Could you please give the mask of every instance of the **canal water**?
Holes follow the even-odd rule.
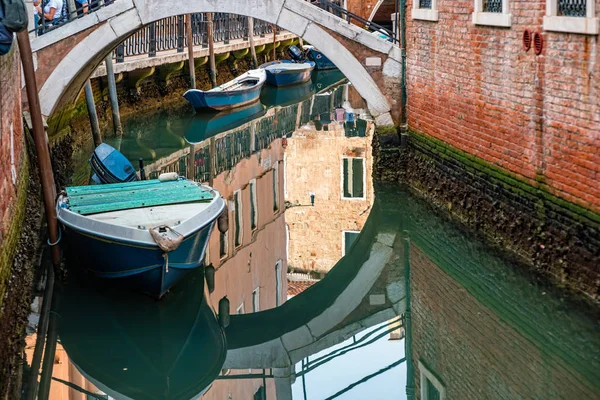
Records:
[[[229,201],[229,232],[213,231],[204,263],[216,268],[213,293],[205,283],[203,268],[192,273],[159,301],[70,273],[56,284],[52,315],[56,322],[56,357],[42,375],[52,376],[49,399],[449,399],[600,399],[600,342],[598,313],[530,275],[442,217],[402,187],[374,185],[371,177],[373,168],[372,141],[375,128],[362,99],[337,71],[316,74],[307,85],[276,90],[267,87],[259,103],[231,113],[197,115],[184,103],[125,119],[123,139],[106,141],[121,150],[135,165],[141,156],[150,178],[171,170],[214,186]],[[75,182],[86,183],[90,175],[85,160],[76,169]],[[26,358],[31,362],[36,336],[27,336]],[[216,317],[220,304],[229,310],[229,319]]]

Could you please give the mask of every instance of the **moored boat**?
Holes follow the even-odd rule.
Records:
[[[81,267],[99,277],[117,279],[127,286],[160,298],[188,272],[202,264],[206,247],[216,220],[223,213],[225,202],[216,190],[183,178],[168,180],[162,175],[159,179],[105,185],[70,187],[57,199],[57,216],[64,228],[64,235],[73,258]]]
[[[255,70],[251,70],[232,80],[222,85],[207,91],[195,89],[191,89],[186,92],[184,96],[196,110],[208,109],[219,110],[225,110],[234,108],[253,103],[259,99],[260,91],[266,80],[266,73],[264,69],[259,69]]]
[[[259,67],[266,71],[266,82],[271,85],[278,87],[287,86],[303,83],[309,81],[311,78],[311,73],[316,65],[313,61],[309,61],[298,63],[287,60],[282,60],[280,61],[275,61],[264,64]]]

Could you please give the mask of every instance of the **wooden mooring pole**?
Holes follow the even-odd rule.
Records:
[[[94,147],[98,146],[102,143],[102,139],[99,126],[98,118],[96,110],[93,92],[90,80],[88,80],[84,87],[87,108],[90,121],[93,139]]]
[[[52,262],[56,267],[60,262],[60,249],[58,245],[60,237],[55,205],[56,195],[56,190],[51,161],[48,140],[44,129],[40,103],[39,101],[38,92],[31,47],[29,36],[27,30],[17,33],[17,37],[23,69],[23,73],[25,80],[26,90],[33,128],[33,135],[38,162],[38,166],[42,188],[43,199],[48,229],[49,239],[52,245]]]
[[[272,58],[274,62],[276,59],[276,44],[277,38],[276,40],[277,30],[277,26],[273,24],[272,26],[273,28],[273,45]]]
[[[121,124],[119,108],[117,92],[112,59],[112,52],[106,56],[105,60],[107,77],[108,83],[109,95],[111,106],[113,122],[113,129],[116,136],[122,136],[123,132],[122,126]]]
[[[248,17],[248,33],[249,43],[252,59],[253,64],[253,68],[257,68],[258,67],[258,63],[255,46],[254,45],[254,21],[252,17]]]
[[[186,17],[186,34],[188,53],[189,64],[190,84],[190,89],[196,89],[195,63],[194,56],[194,45],[193,41],[192,20],[192,14],[188,14]]]
[[[213,88],[217,86],[216,75],[216,67],[214,47],[213,22],[213,13],[207,13],[207,31],[209,50],[209,59],[210,77]]]

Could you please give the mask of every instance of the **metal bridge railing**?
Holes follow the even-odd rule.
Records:
[[[381,34],[387,36],[389,41],[396,43],[398,42],[397,36],[390,30],[349,11],[337,4],[327,0],[312,0],[311,3],[316,6],[337,16],[345,20],[349,23],[356,22],[356,25],[360,26],[372,32]]]
[[[63,0],[63,4],[61,10],[55,10],[55,17],[58,12],[59,17],[55,18],[52,20],[46,20],[43,16],[43,12],[35,14],[34,22],[36,26],[29,33],[35,32],[38,36],[58,28],[72,21],[83,17],[89,14],[93,13],[102,8],[112,5],[117,0],[89,0],[85,3],[81,4],[72,0]],[[42,11],[48,5],[48,0],[40,0],[39,5]]]
[[[187,45],[183,16],[174,16],[157,21],[142,28],[133,34],[117,47],[113,55],[117,62],[123,62],[125,57],[137,56],[147,54],[151,57],[155,56],[157,52],[171,50],[183,52]],[[227,43],[231,40],[241,39],[248,40],[248,20],[245,16],[223,13],[213,13],[213,29],[214,41]],[[192,33],[193,45],[208,47],[207,18],[206,13],[192,14]],[[262,20],[254,20],[254,36],[263,36],[273,32],[272,25]]]

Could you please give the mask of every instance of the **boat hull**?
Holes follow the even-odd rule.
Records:
[[[98,277],[117,280],[125,287],[146,293],[157,298],[161,297],[190,271],[202,265],[206,247],[215,223],[214,220],[186,237],[177,249],[168,253],[168,259],[163,257],[164,252],[157,246],[141,245],[123,240],[106,238],[78,230],[73,227],[64,226],[64,239],[67,243],[68,257],[82,269]]]
[[[314,49],[308,49],[308,59],[315,62],[315,68],[318,70],[336,69],[337,68],[334,63],[323,54],[319,51]]]
[[[269,85],[280,87],[304,83],[311,79],[311,74],[315,66],[315,63],[309,62],[302,64],[292,63],[283,61],[285,62],[275,62],[269,63],[265,69],[266,73],[266,80]]]
[[[223,85],[208,91],[193,89],[187,91],[184,96],[196,110],[215,110],[219,111],[228,110],[250,104],[258,101],[262,87],[267,79],[264,70],[253,70],[247,72],[241,76]],[[250,81],[255,83],[251,86],[244,88],[240,88],[229,90],[227,88],[231,88],[236,84],[244,83]]]

